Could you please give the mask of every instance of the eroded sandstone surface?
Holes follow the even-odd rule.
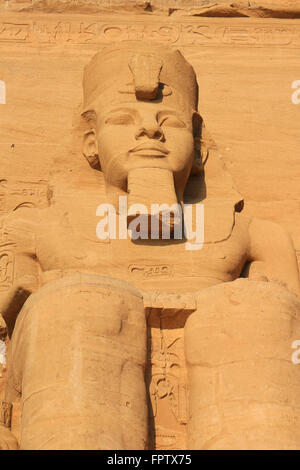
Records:
[[[299,408],[300,365],[292,362],[293,346],[300,338],[299,313],[300,220],[299,95],[300,2],[279,0],[245,1],[165,1],[35,0],[23,1],[1,0],[0,41],[0,219],[0,339],[6,346],[6,364],[0,364],[1,431],[0,448],[146,449],[300,449]],[[104,202],[114,205],[120,195],[147,207],[152,203],[204,204],[204,243],[201,249],[186,250],[184,240],[153,240],[97,239],[97,207]],[[124,156],[129,151],[137,157],[128,163]],[[129,212],[125,225],[136,218]],[[176,230],[176,213],[170,231]]]

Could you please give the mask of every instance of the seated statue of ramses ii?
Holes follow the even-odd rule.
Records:
[[[154,43],[130,41],[108,46],[94,56],[85,68],[83,80],[83,103],[76,129],[74,159],[80,156],[77,172],[60,171],[53,164],[48,207],[41,209],[22,206],[6,215],[2,222],[14,245],[14,275],[9,289],[1,293],[0,308],[8,329],[9,343],[6,395],[0,416],[0,449],[148,449],[148,388],[144,379],[147,362],[147,321],[164,310],[184,330],[185,358],[188,375],[189,403],[187,440],[189,449],[294,449],[300,447],[300,370],[291,360],[291,344],[300,338],[299,272],[291,237],[276,223],[245,216],[241,197],[235,189],[198,112],[198,86],[194,70],[179,51]],[[136,238],[112,236],[102,239],[97,236],[97,209],[102,203],[115,207],[117,223],[121,223],[120,197],[130,207],[142,203],[147,209],[153,204],[203,206],[204,236],[202,245],[187,249],[185,234],[180,238],[174,236],[176,225],[184,223],[182,216],[170,218],[170,238],[152,236]],[[18,399],[21,403],[21,436],[18,442],[10,430],[11,412]],[[129,224],[148,214],[129,213],[125,219]],[[164,218],[157,212],[158,226],[162,227]]]

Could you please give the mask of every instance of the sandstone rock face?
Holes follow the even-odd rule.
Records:
[[[68,11],[76,13],[112,13],[121,12],[125,13],[129,12],[137,14],[176,16],[219,17],[246,17],[299,18],[300,5],[298,0],[242,0],[235,2],[228,0],[220,0],[220,1],[208,0],[129,0],[125,2],[121,0],[21,0],[14,3],[10,0],[6,7],[14,11],[60,13]]]
[[[300,161],[298,156],[300,97],[296,63],[300,44],[300,2],[272,0],[228,2],[176,0],[170,1],[33,0],[23,1],[1,1],[0,48],[0,154],[0,449],[299,449],[300,325],[299,271],[300,261]]]

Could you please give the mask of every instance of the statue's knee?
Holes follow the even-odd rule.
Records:
[[[193,363],[205,363],[211,365],[218,365],[222,361],[228,361],[241,360],[253,358],[254,349],[256,357],[274,357],[290,359],[292,341],[300,338],[300,301],[295,295],[279,285],[274,283],[251,281],[243,279],[218,285],[200,292],[197,296],[197,311],[191,315],[187,321],[185,329],[185,342],[187,361]]]
[[[25,304],[17,321],[16,328],[25,327],[25,323],[33,323],[46,322],[55,323],[58,328],[69,322],[73,323],[76,319],[87,323],[96,322],[104,334],[112,335],[117,334],[120,330],[122,322],[127,320],[132,315],[143,317],[143,304],[142,295],[135,289],[126,283],[112,278],[90,274],[78,274],[53,281],[43,287],[35,294],[30,297]]]
[[[146,325],[142,295],[135,289],[123,282],[106,277],[86,274],[79,274],[54,281],[44,286],[27,300],[17,320],[12,339],[12,358],[15,369],[22,370],[29,356],[39,356],[41,362],[49,362],[56,357],[56,351],[61,351],[61,356],[66,355],[66,364],[70,359],[70,351],[78,351],[83,343],[103,345],[104,350],[118,350],[124,349],[124,354],[128,356],[132,354],[144,362],[146,343]]]

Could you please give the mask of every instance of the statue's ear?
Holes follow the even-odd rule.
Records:
[[[83,141],[82,152],[92,168],[97,170],[101,170],[98,149],[98,144],[96,134],[95,126],[91,120],[88,115],[82,115],[83,119],[86,120],[87,125],[83,133]]]
[[[195,155],[193,164],[191,172],[191,175],[198,175],[202,173],[203,169],[203,165],[201,147],[201,140],[203,124],[203,120],[199,113],[198,112],[194,112],[192,120],[193,127],[194,143],[194,153]]]
[[[192,119],[193,129],[193,133],[195,138],[200,136],[201,138],[203,120],[201,116],[198,112],[194,112],[193,115]]]
[[[204,123],[203,119],[198,112],[194,112],[193,117],[193,132],[194,136],[195,156],[193,166],[191,171],[191,175],[198,175],[202,173],[205,164],[209,155],[209,150],[216,147],[214,142],[207,130]]]

